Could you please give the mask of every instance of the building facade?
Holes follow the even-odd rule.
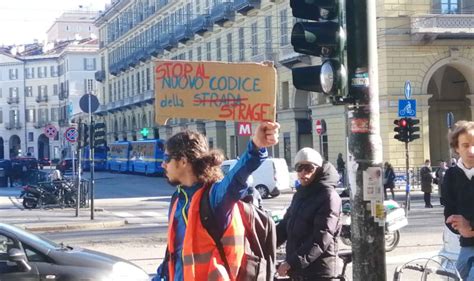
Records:
[[[347,138],[346,110],[344,106],[332,106],[325,95],[295,89],[292,84],[291,68],[319,63],[319,59],[294,52],[290,42],[291,30],[295,21],[287,0],[235,0],[231,2],[203,0],[186,1],[148,0],[116,0],[102,13],[95,23],[99,30],[101,70],[96,73],[96,79],[102,83],[97,93],[102,104],[97,114],[107,123],[108,141],[140,139],[139,129],[148,128],[157,137],[165,139],[183,128],[191,128],[206,133],[212,146],[222,148],[230,158],[244,150],[247,138],[236,136],[236,123],[223,121],[171,119],[165,127],[154,124],[154,79],[153,62],[158,59],[199,61],[260,62],[267,60],[273,61],[278,71],[277,118],[281,125],[281,143],[270,151],[273,156],[285,158],[290,166],[299,148],[310,146],[322,151],[326,159],[335,162],[338,153],[346,154]],[[419,165],[426,159],[445,159],[450,156],[446,139],[447,128],[444,121],[447,112],[453,112],[456,120],[472,118],[471,98],[474,91],[474,32],[472,28],[474,0],[450,0],[390,1],[377,1],[380,111],[384,161],[391,161],[396,167],[405,164],[404,145],[393,138],[393,120],[398,118],[398,100],[403,98],[404,81],[410,80],[413,87],[413,98],[417,100],[417,116],[421,121],[421,138],[410,144],[410,162]],[[315,120],[324,120],[327,130],[321,137],[315,133]]]
[[[97,29],[93,23],[98,13],[97,11],[91,11],[88,9],[84,8],[73,11],[64,12],[60,17],[56,19],[52,25],[47,31],[47,42],[53,42],[74,40],[78,40],[86,38],[97,38]]]
[[[38,158],[61,159],[69,149],[69,144],[64,137],[64,132],[71,124],[72,117],[80,113],[79,100],[84,93],[95,92],[95,83],[94,75],[97,70],[97,55],[98,45],[96,40],[84,40],[64,42],[56,48],[45,53],[34,55],[26,55],[18,54],[14,56],[7,53],[0,53],[0,96],[1,102],[0,123],[0,150],[0,159],[10,159],[15,157],[28,155]],[[45,129],[48,125],[54,126],[58,132],[53,138],[46,134]],[[40,52],[42,46],[38,46]]]

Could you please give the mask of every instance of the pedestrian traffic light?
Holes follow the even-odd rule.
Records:
[[[408,134],[407,132],[408,138],[407,136],[408,142],[410,142],[416,139],[420,138],[420,135],[415,133],[420,131],[420,128],[417,126],[415,126],[421,122],[417,119],[407,118],[407,128]]]
[[[296,52],[313,56],[321,57],[322,65],[294,68],[292,70],[293,84],[297,89],[316,92],[321,92],[330,96],[334,103],[340,102],[345,93],[347,81],[347,76],[346,69],[344,65],[344,51],[346,38],[343,26],[343,21],[344,0],[290,0],[293,16],[299,18],[314,21],[312,22],[297,22],[293,27],[291,37],[291,42]]]
[[[398,119],[394,120],[394,124],[397,126],[394,129],[395,132],[397,132],[394,137],[396,139],[402,142],[408,142],[408,131],[407,129],[408,123],[406,118],[400,118],[402,119]]]

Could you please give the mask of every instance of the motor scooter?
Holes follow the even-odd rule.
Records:
[[[385,251],[389,252],[395,249],[399,243],[400,239],[400,229],[408,225],[408,221],[403,208],[396,202],[392,200],[385,200],[384,203],[384,209],[386,214],[385,229]],[[352,245],[351,238],[351,204],[349,200],[344,200],[343,203],[341,219],[342,226],[341,230],[340,239],[344,244],[350,246]]]

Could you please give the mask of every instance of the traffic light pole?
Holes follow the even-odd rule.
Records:
[[[346,23],[347,35],[348,81],[349,97],[355,103],[349,107],[349,152],[356,163],[348,164],[349,172],[355,175],[356,182],[353,197],[353,202],[351,232],[353,259],[353,280],[375,281],[386,280],[383,214],[383,197],[381,177],[382,155],[382,144],[380,134],[380,123],[378,81],[378,67],[376,33],[376,1],[370,0],[346,0],[347,19]],[[376,218],[382,220],[377,223]]]
[[[408,142],[405,142],[406,161],[406,191],[405,208],[405,212],[408,217],[408,212],[410,209],[411,198],[410,197],[410,188],[411,190],[410,183],[409,164],[409,157]]]
[[[90,134],[89,149],[90,147],[89,153],[90,173],[90,186],[91,206],[91,220],[94,220],[94,169],[95,164],[94,159],[94,131],[95,123],[92,116],[92,113],[89,113],[90,124],[89,128],[90,130]]]
[[[81,182],[81,174],[82,170],[81,166],[82,156],[82,152],[81,154],[83,144],[82,141],[82,122],[81,118],[79,118],[78,129],[79,127],[79,132],[77,140],[78,144],[77,146],[78,158],[77,176],[76,178],[76,174],[73,173],[74,177],[75,175],[77,196],[76,201],[76,209],[75,216],[78,217],[79,215],[81,190],[80,186]],[[74,161],[73,164],[74,166]]]

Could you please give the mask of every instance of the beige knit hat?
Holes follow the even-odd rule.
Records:
[[[305,147],[298,151],[295,157],[295,164],[302,163],[311,163],[319,167],[321,167],[323,163],[323,160],[320,154],[315,150],[311,148],[307,147]]]

